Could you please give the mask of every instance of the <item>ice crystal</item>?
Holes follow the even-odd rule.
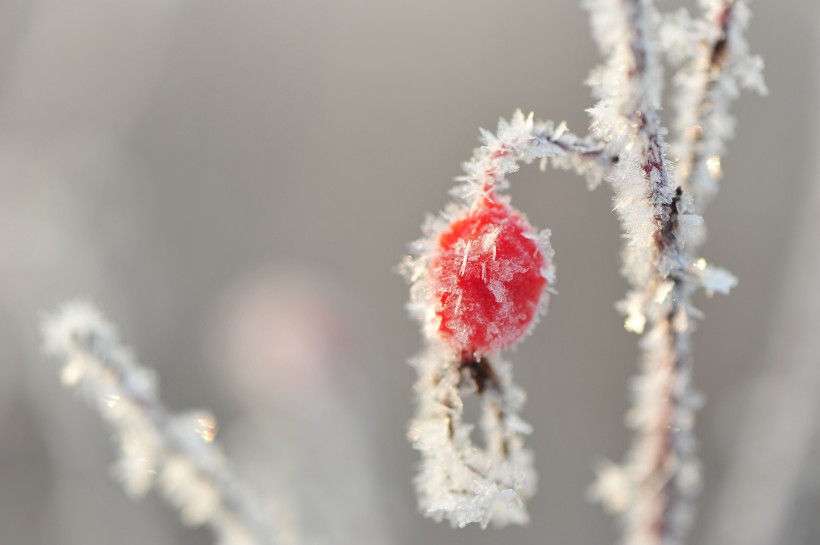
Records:
[[[494,385],[482,394],[482,413],[479,425],[486,447],[478,448],[469,438],[474,426],[463,420],[463,396],[476,391],[476,383],[464,380],[469,371],[454,364],[449,350],[441,345],[432,345],[412,362],[420,375],[417,383],[418,409],[408,434],[413,445],[422,455],[421,468],[415,480],[421,511],[438,521],[446,519],[454,526],[463,527],[475,521],[485,528],[490,522],[500,526],[512,523],[521,524],[529,521],[524,504],[534,491],[535,481],[531,452],[523,446],[523,436],[530,432],[530,428],[517,414],[524,402],[524,393],[513,384],[509,364],[499,360],[493,362]]]

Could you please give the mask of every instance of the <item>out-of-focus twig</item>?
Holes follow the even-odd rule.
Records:
[[[67,304],[44,321],[43,332],[46,351],[62,361],[62,381],[67,387],[76,388],[109,425],[120,451],[120,457],[114,467],[114,474],[122,483],[127,494],[134,498],[142,497],[152,488],[157,488],[164,499],[178,510],[183,522],[190,525],[208,525],[213,529],[221,545],[278,545],[287,541],[278,528],[266,503],[249,487],[238,479],[222,450],[215,441],[216,421],[206,410],[172,415],[158,397],[154,373],[136,362],[129,350],[121,345],[115,330],[93,306],[75,301]]]

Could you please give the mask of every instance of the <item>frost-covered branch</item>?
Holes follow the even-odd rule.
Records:
[[[592,188],[602,180],[606,173],[617,161],[617,156],[610,155],[603,145],[590,137],[581,138],[568,131],[566,123],[562,122],[557,125],[551,121],[534,121],[532,112],[526,117],[518,109],[509,122],[500,118],[496,135],[481,128],[481,141],[483,146],[475,149],[471,160],[463,165],[465,175],[455,179],[465,183],[454,190],[456,197],[470,199],[472,189],[497,186],[501,189],[506,189],[505,174],[517,172],[519,161],[528,164],[537,159],[542,159],[540,164],[542,171],[550,163],[556,168],[572,170],[585,177]]]
[[[563,122],[556,127],[552,121],[537,123],[533,131],[536,141],[546,142],[550,146],[545,152],[540,164],[541,170],[545,170],[546,166],[551,163],[553,167],[568,170],[573,170],[587,179],[590,188],[594,188],[601,182],[608,171],[617,161],[617,157],[609,154],[604,146],[589,137],[581,138],[567,131],[567,125]]]
[[[690,252],[695,242],[701,238],[702,219],[694,213],[692,198],[674,181],[659,115],[662,69],[657,32],[658,16],[650,0],[596,0],[587,3],[593,17],[593,30],[607,62],[592,77],[593,90],[599,101],[592,111],[593,131],[620,159],[608,180],[613,186],[617,211],[627,237],[623,271],[633,289],[619,307],[627,314],[626,328],[644,335],[640,344],[643,351],[642,373],[633,383],[634,407],[626,418],[636,435],[623,465],[606,464],[599,468],[599,478],[590,493],[603,502],[609,511],[620,513],[624,528],[624,545],[663,544],[682,544],[692,521],[692,500],[699,487],[699,472],[693,432],[694,412],[701,402],[691,383],[691,321],[699,315],[690,302],[693,291],[700,286],[712,291],[728,291],[735,279],[725,271],[708,267],[704,260],[695,260]]]
[[[717,182],[721,176],[721,157],[725,151],[725,142],[733,135],[735,123],[729,112],[729,106],[743,88],[763,94],[767,92],[762,76],[763,61],[759,56],[751,55],[744,33],[751,18],[747,0],[701,0],[703,12],[701,19],[693,20],[684,9],[670,17],[663,30],[664,45],[672,62],[681,66],[674,78],[676,89],[676,142],[671,146],[677,161],[676,175],[685,192],[693,197],[697,211],[701,213],[717,190]]]
[[[267,503],[237,478],[221,448],[215,441],[216,421],[206,410],[172,415],[160,401],[153,372],[137,363],[130,351],[122,346],[115,330],[93,306],[76,302],[67,304],[44,321],[43,330],[46,351],[63,362],[61,377],[65,386],[77,389],[91,406],[97,410],[113,431],[121,455],[112,470],[130,497],[141,498],[152,488],[156,488],[165,500],[178,510],[182,522],[191,525],[206,524],[212,528],[221,545],[273,545],[287,542],[274,521]]]

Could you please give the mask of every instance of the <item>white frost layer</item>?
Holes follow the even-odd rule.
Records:
[[[649,0],[588,0],[593,30],[606,61],[590,78],[598,104],[591,110],[593,135],[601,139],[620,160],[607,177],[615,192],[615,205],[627,239],[624,255],[624,273],[633,288],[619,307],[626,315],[626,329],[643,334],[641,345],[643,352],[642,373],[633,381],[633,404],[626,421],[636,434],[623,465],[602,464],[589,496],[602,502],[608,511],[618,513],[624,526],[623,545],[682,545],[692,521],[694,497],[700,484],[693,431],[694,415],[702,400],[691,384],[691,333],[693,320],[701,315],[690,303],[694,289],[726,293],[738,282],[730,273],[693,257],[704,236],[700,213],[716,187],[724,141],[734,128],[726,106],[741,85],[764,90],[759,74],[760,60],[749,56],[743,35],[749,13],[743,0],[706,1],[703,21],[694,21],[679,12],[665,21]],[[662,80],[659,39],[663,37],[671,61],[685,64],[677,76],[679,142],[674,148],[678,180],[674,180],[664,141],[666,132],[659,122],[660,87]],[[725,43],[717,26],[726,29]]]

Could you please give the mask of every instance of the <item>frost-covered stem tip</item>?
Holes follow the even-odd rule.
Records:
[[[767,90],[761,74],[763,62],[759,56],[751,55],[744,34],[750,18],[750,12],[747,0],[702,0],[703,13],[700,19],[692,21],[684,10],[671,17],[666,29],[671,37],[666,45],[671,62],[682,64],[674,79],[676,90],[676,142],[671,145],[677,161],[676,175],[685,192],[693,197],[696,209],[701,214],[717,190],[717,182],[721,176],[721,157],[725,151],[725,143],[734,133],[734,121],[728,112],[731,102],[738,97],[741,87],[765,94]]]
[[[178,509],[181,520],[188,525],[206,524],[212,528],[220,545],[272,545],[284,542],[266,502],[237,478],[221,448],[215,441],[216,422],[209,412],[201,411],[179,414],[170,413],[159,398],[154,373],[137,362],[130,351],[121,345],[115,330],[94,307],[85,303],[76,302],[67,304],[43,322],[43,335],[46,352],[62,361],[62,381],[65,386],[78,390],[91,407],[96,409],[114,433],[120,456],[112,471],[131,498],[141,498],[154,486],[169,504]]]

